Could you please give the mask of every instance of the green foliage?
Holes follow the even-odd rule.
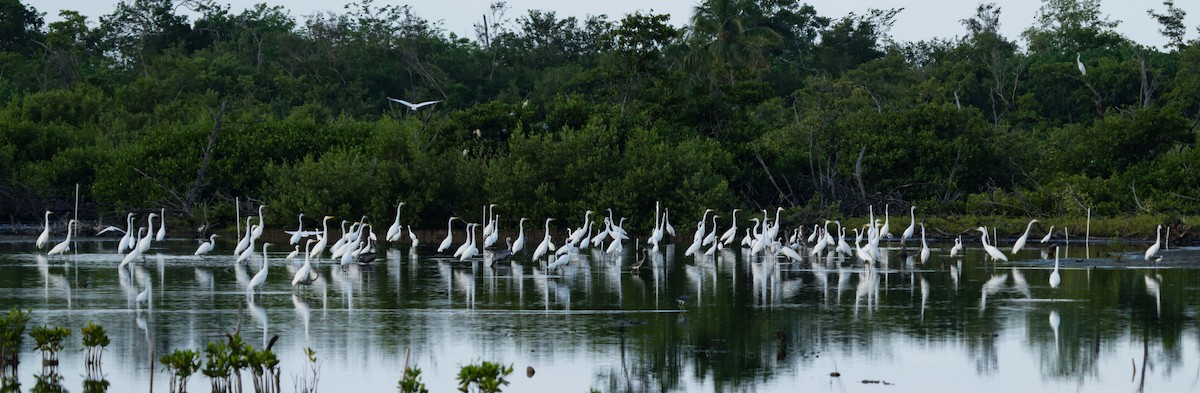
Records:
[[[70,335],[70,330],[62,327],[49,327],[44,325],[35,327],[31,330],[30,335],[35,340],[35,348],[43,353],[43,361],[57,361],[57,354],[63,349],[63,340]]]
[[[183,350],[177,349],[167,355],[163,355],[159,360],[166,370],[171,373],[170,386],[170,391],[175,392],[185,392],[188,380],[194,372],[200,369],[200,353],[195,350]]]
[[[294,387],[297,392],[312,393],[316,393],[320,375],[320,370],[323,360],[317,359],[316,351],[308,347],[304,347],[304,352],[307,359],[308,373],[294,378]]]
[[[16,369],[19,362],[18,357],[26,325],[31,317],[32,310],[23,311],[17,308],[12,308],[7,315],[0,315],[0,370],[4,371],[6,375],[15,375]]]
[[[34,221],[32,205],[65,206],[73,200],[76,182],[85,189],[85,217],[111,220],[131,210],[168,207],[190,222],[232,227],[231,200],[249,198],[269,204],[269,222],[287,222],[300,213],[382,221],[403,200],[402,221],[429,228],[493,202],[506,219],[554,217],[569,227],[583,210],[612,208],[644,232],[656,200],[684,219],[709,208],[785,206],[797,210],[793,217],[863,215],[871,205],[917,203],[944,214],[1056,214],[1087,206],[1100,214],[1189,213],[1200,211],[1200,185],[1189,172],[1200,114],[1200,47],[1182,41],[1179,9],[1171,3],[1152,13],[1171,42],[1170,52],[1140,45],[1118,34],[1095,0],[1047,0],[1020,40],[1000,34],[1001,7],[985,3],[963,18],[964,34],[912,43],[894,42],[888,33],[899,11],[878,9],[833,19],[800,2],[707,0],[697,4],[687,29],[672,27],[669,15],[637,13],[614,19],[563,15],[537,10],[509,17],[503,3],[490,9],[486,28],[470,39],[448,33],[407,6],[362,1],[337,12],[299,18],[281,6],[257,5],[241,10],[209,2],[194,3],[195,20],[170,0],[124,1],[96,22],[68,9],[47,26],[35,9],[15,0],[0,3],[8,17],[0,25],[0,173],[0,213]],[[385,98],[442,101],[414,112]]]
[[[479,364],[469,364],[461,367],[457,378],[459,382],[459,390],[464,393],[470,391],[471,387],[474,387],[474,391],[484,393],[495,393],[500,392],[502,387],[510,383],[504,378],[512,373],[513,369],[512,365],[504,366],[497,363],[487,361],[483,361]]]
[[[404,369],[404,374],[398,384],[399,391],[402,393],[428,393],[428,390],[425,385],[420,379],[421,369],[414,367],[409,367]]]

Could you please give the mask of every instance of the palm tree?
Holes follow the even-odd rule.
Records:
[[[708,0],[695,7],[689,37],[692,50],[685,60],[689,66],[709,72],[710,76],[719,77],[728,83],[734,82],[735,76],[739,69],[755,75],[767,68],[768,64],[764,52],[764,48],[781,43],[781,35],[767,27],[751,25],[753,21],[762,19],[761,10],[753,0]]]

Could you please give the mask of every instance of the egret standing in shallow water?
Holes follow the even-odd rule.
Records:
[[[1161,239],[1160,237],[1161,233],[1162,226],[1163,225],[1159,224],[1156,230],[1156,239],[1154,243],[1147,249],[1144,256],[1146,260],[1150,260],[1153,256],[1159,252]]]
[[[1033,224],[1039,221],[1036,219],[1032,219],[1028,224],[1025,232],[1018,239],[1014,244],[1011,253],[1015,255],[1024,246],[1027,241],[1032,225]]]
[[[437,252],[443,252],[450,247],[453,241],[452,230],[452,222],[460,217],[455,216],[449,218],[447,224],[447,234],[443,241],[442,241],[437,249]]]
[[[247,294],[250,295],[257,289],[261,290],[261,287],[265,281],[267,274],[269,263],[267,252],[267,248],[272,244],[270,243],[264,242],[262,247],[263,261],[263,265],[259,272],[251,279],[247,287]]]
[[[70,220],[68,225],[66,237],[64,241],[54,246],[51,250],[47,252],[47,256],[51,256],[66,253],[64,252],[70,251],[70,244],[72,240],[73,230],[74,225],[77,221],[73,219]]]
[[[996,247],[988,243],[988,236],[987,227],[981,226],[976,229],[982,233],[982,240],[983,246],[987,254],[994,260],[999,260],[1008,261],[1006,256]]]
[[[1051,226],[1049,231],[1047,233],[1040,241],[1040,243],[1044,244],[1050,240],[1053,232],[1054,226]]]
[[[214,247],[215,243],[215,238],[219,236],[216,234],[212,234],[209,241],[201,244],[197,249],[194,254],[196,256],[202,256],[212,251]]]
[[[160,227],[156,234],[155,241],[162,241],[166,238],[165,221],[165,208],[161,208],[159,217],[160,219]]]
[[[1055,246],[1055,262],[1054,269],[1051,274],[1049,278],[1049,284],[1052,288],[1056,288],[1060,285],[1061,281],[1059,270],[1059,248]]]
[[[45,213],[45,222],[44,229],[40,235],[37,239],[35,244],[38,249],[43,249],[48,244],[50,232],[50,225],[49,216],[53,213],[48,210]]]
[[[385,240],[388,242],[396,242],[400,240],[402,232],[402,228],[400,224],[400,210],[404,203],[405,202],[400,202],[397,207],[395,219],[392,225],[388,230],[385,236]]]

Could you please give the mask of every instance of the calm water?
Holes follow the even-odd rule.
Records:
[[[948,245],[940,245],[926,264],[904,262],[897,248],[889,248],[889,269],[865,273],[857,263],[825,258],[797,263],[765,263],[728,248],[709,258],[682,257],[683,245],[647,262],[638,274],[627,270],[635,258],[630,246],[619,258],[584,249],[562,274],[548,275],[523,252],[496,270],[484,262],[452,263],[423,246],[412,252],[405,243],[368,267],[318,265],[323,278],[310,289],[294,294],[289,284],[296,266],[282,260],[292,247],[274,246],[264,291],[250,302],[243,288],[263,263],[259,254],[248,264],[235,265],[230,243],[223,243],[206,260],[191,256],[197,242],[176,239],[159,244],[122,274],[113,239],[79,241],[77,254],[46,260],[28,238],[0,243],[0,308],[33,308],[31,325],[60,325],[74,330],[61,357],[62,386],[70,391],[81,392],[84,371],[78,328],[91,320],[106,327],[112,340],[102,364],[111,391],[148,391],[153,369],[154,391],[167,391],[168,375],[151,358],[178,348],[201,348],[233,328],[242,309],[242,335],[257,348],[272,335],[281,336],[274,349],[281,359],[283,391],[293,391],[292,377],[304,374],[306,346],[315,349],[322,360],[320,391],[393,391],[400,376],[406,347],[431,392],[454,392],[458,366],[487,359],[515,366],[506,392],[587,391],[797,391],[1027,391],[1200,391],[1200,368],[1197,314],[1200,252],[1171,248],[1159,270],[1140,262],[1141,245],[1124,250],[1093,246],[1083,261],[1084,248],[1072,244],[1058,290],[1047,286],[1054,255],[1044,247],[1029,247],[1009,265],[985,262],[977,239],[957,258],[948,257]],[[30,338],[18,373],[22,391],[32,389],[41,370]],[[191,391],[208,391],[210,382],[198,373],[190,382]],[[134,296],[150,286],[150,304],[135,309]],[[524,375],[527,365],[537,370],[532,379]],[[675,299],[688,294],[682,306]]]

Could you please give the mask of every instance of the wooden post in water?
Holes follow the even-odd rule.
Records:
[[[1087,210],[1087,218],[1085,230],[1085,259],[1089,259],[1090,257],[1090,207]]]

